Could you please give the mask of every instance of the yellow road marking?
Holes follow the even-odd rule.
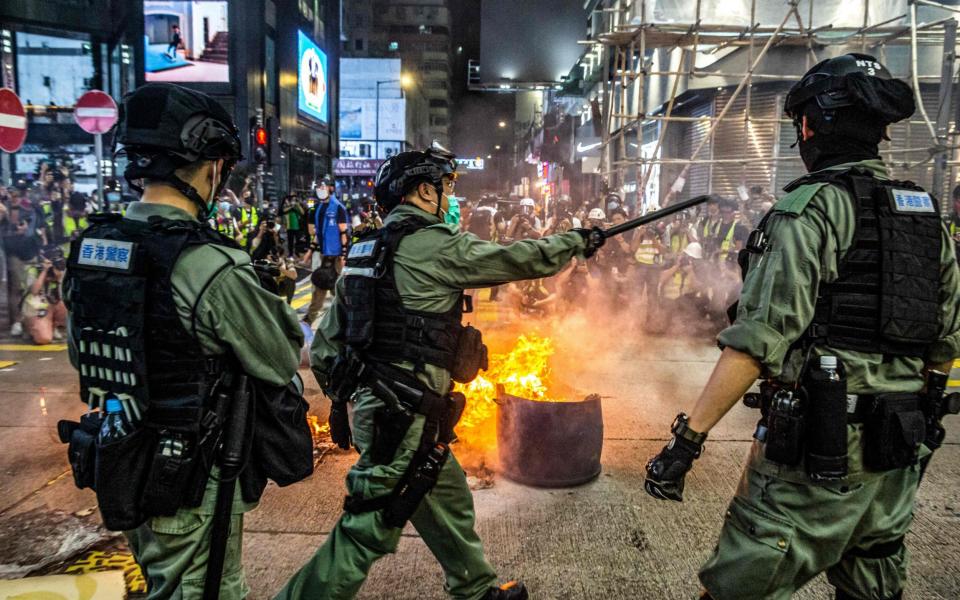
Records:
[[[947,385],[949,387],[960,387],[960,380],[950,380]]]
[[[308,305],[310,303],[311,297],[310,295],[306,295],[300,298],[295,297],[291,304],[291,305],[294,310],[298,310],[303,307]]]
[[[0,361],[0,370],[13,366],[17,364],[17,361]]]
[[[960,359],[956,359],[953,364],[953,368],[960,368]]]
[[[140,567],[129,552],[112,552],[92,551],[82,557],[67,568],[64,573],[71,574],[80,574],[111,570],[123,570],[128,591],[133,594],[141,594],[146,593],[146,584]]]
[[[15,351],[56,352],[67,350],[67,344],[61,344],[36,345],[30,344],[0,344],[0,351]]]

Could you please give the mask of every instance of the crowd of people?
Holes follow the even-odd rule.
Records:
[[[88,224],[87,215],[94,209],[91,196],[76,190],[69,165],[41,162],[35,180],[18,179],[12,187],[0,186],[0,235],[4,260],[7,305],[6,310],[12,338],[26,336],[37,344],[46,344],[63,339],[66,320],[66,310],[63,304],[60,286],[66,266],[65,259],[70,244]]]
[[[612,238],[592,259],[576,261],[553,278],[513,284],[492,291],[490,299],[499,302],[512,302],[523,312],[534,314],[564,313],[600,303],[609,314],[631,314],[647,333],[673,332],[680,321],[692,335],[713,334],[725,324],[727,308],[735,301],[741,283],[737,255],[761,217],[772,206],[773,198],[762,188],[754,188],[737,200],[715,196],[705,205]],[[502,197],[493,194],[481,197],[477,203],[462,203],[462,228],[482,238],[503,243],[535,238],[580,227],[612,227],[638,215],[614,193],[597,200],[574,202],[567,194],[541,204],[530,198]]]
[[[680,323],[689,334],[711,336],[726,324],[728,307],[737,299],[741,283],[737,255],[762,217],[776,199],[763,187],[753,187],[733,199],[714,195],[708,203],[613,238],[593,259],[576,261],[555,277],[493,288],[489,300],[511,304],[521,312],[537,315],[565,313],[600,301],[611,314],[630,313],[648,334],[676,331]],[[369,195],[349,195],[341,201],[334,180],[328,176],[315,183],[310,193],[290,193],[258,202],[253,175],[222,191],[217,211],[208,223],[250,253],[259,275],[292,303],[297,282],[310,275],[314,290],[304,320],[314,324],[335,284],[350,244],[365,230],[383,225],[374,200]],[[95,195],[77,192],[69,168],[42,162],[34,182],[21,179],[12,187],[0,187],[0,232],[6,264],[7,308],[11,338],[25,337],[39,345],[64,339],[65,313],[59,289],[71,241],[88,225],[87,216],[97,209]],[[511,195],[485,194],[475,201],[460,198],[460,228],[481,238],[505,244],[582,227],[611,227],[638,215],[616,194],[576,201],[566,194],[545,202]],[[122,213],[126,205],[118,183],[112,179],[105,185],[105,209]],[[947,225],[956,241],[960,242],[960,185],[952,193],[954,213]]]

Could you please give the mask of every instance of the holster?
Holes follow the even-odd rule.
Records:
[[[96,489],[95,471],[96,467],[96,443],[102,421],[102,413],[96,412],[90,412],[81,417],[79,423],[64,420],[58,421],[58,432],[61,442],[68,444],[68,456],[76,487],[80,489],[87,488]]]
[[[867,469],[874,471],[883,471],[905,467],[916,464],[920,446],[926,435],[924,414],[921,409],[921,398],[918,394],[903,393],[899,394],[885,394],[876,396],[874,412],[866,419],[864,430],[864,464]]]
[[[344,510],[354,514],[383,510],[385,524],[401,529],[413,514],[425,496],[435,486],[449,454],[449,443],[455,438],[454,429],[464,409],[466,398],[462,394],[452,393],[442,396],[423,385],[413,376],[389,367],[383,369],[380,365],[367,371],[367,379],[363,382],[386,405],[374,413],[374,440],[370,456],[376,464],[390,464],[417,413],[425,417],[424,427],[418,448],[400,481],[390,493],[372,498],[364,498],[360,495],[348,496],[344,503]],[[388,379],[385,371],[394,376]]]

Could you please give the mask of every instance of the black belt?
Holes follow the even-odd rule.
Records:
[[[417,379],[415,375],[396,367],[379,363],[367,362],[364,369],[360,373],[358,377],[361,384],[370,388],[374,395],[389,405],[393,410],[402,410],[425,415],[428,419],[435,418],[440,418],[447,406],[445,397],[433,391]]]

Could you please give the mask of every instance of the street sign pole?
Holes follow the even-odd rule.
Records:
[[[263,164],[258,163],[256,170],[256,187],[255,192],[256,196],[257,210],[262,212],[263,208],[263,190],[264,168]],[[256,124],[258,128],[263,127],[264,117],[264,110],[261,108],[256,108]],[[255,151],[251,148],[251,155]]]
[[[97,90],[90,90],[82,95],[78,100],[74,112],[74,118],[78,125],[85,131],[94,136],[95,147],[97,193],[96,203],[99,211],[105,211],[103,168],[103,145],[102,134],[107,132],[116,124],[118,117],[118,110],[115,102],[107,93]]]
[[[97,178],[97,203],[98,209],[101,213],[105,210],[104,201],[104,192],[103,187],[104,183],[103,178],[103,169],[102,165],[103,153],[103,149],[102,134],[98,133],[95,136],[95,146]]]

